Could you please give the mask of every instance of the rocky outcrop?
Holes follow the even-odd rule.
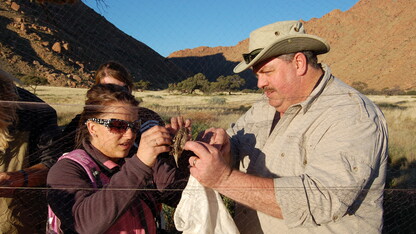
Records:
[[[26,74],[46,77],[51,85],[79,87],[87,87],[92,84],[94,71],[102,63],[109,60],[115,60],[124,64],[131,72],[136,80],[149,80],[154,88],[166,88],[167,84],[180,81],[194,74],[202,72],[213,82],[220,75],[233,75],[232,69],[241,59],[241,54],[246,52],[248,47],[248,39],[244,39],[235,46],[201,47],[177,51],[164,58],[146,45],[125,34],[80,1],[53,0],[49,1],[6,0],[0,2],[0,68],[9,71],[17,76]],[[304,23],[307,31],[325,38],[331,44],[331,52],[319,58],[330,66],[334,74],[349,84],[359,81],[367,83],[369,88],[380,90],[387,88],[397,88],[405,90],[416,90],[416,41],[414,31],[416,20],[413,10],[416,6],[416,0],[362,0],[346,12],[335,10],[319,18],[314,18]],[[256,80],[249,70],[240,75],[245,78],[248,87],[255,87]],[[66,4],[50,4],[56,2]]]
[[[47,78],[50,84],[58,86],[87,87],[92,84],[94,72],[100,64],[109,60],[115,60],[126,66],[132,74],[135,80],[145,80],[150,82],[154,88],[166,88],[168,84],[186,78],[189,72],[185,71],[157,53],[153,49],[124,33],[80,1],[47,1],[7,0],[0,2],[0,68],[8,71],[18,77],[24,75],[35,75]]]
[[[370,88],[378,90],[396,88],[407,90],[416,90],[416,37],[414,31],[416,24],[416,17],[413,11],[416,6],[416,1],[412,0],[361,0],[350,9],[344,12],[337,10],[332,11],[320,18],[314,18],[305,22],[305,27],[309,33],[323,37],[330,43],[331,49],[330,53],[320,56],[321,60],[330,65],[334,74],[349,84],[359,81],[367,83]],[[241,59],[241,54],[247,52],[248,42],[246,38],[235,46],[227,47],[201,47],[174,52],[169,57],[173,62],[185,67],[192,63],[193,68],[195,73],[202,72],[204,68],[209,67],[209,70],[223,70],[227,66],[227,72],[231,72],[233,64]],[[213,67],[212,62],[208,61],[212,64],[206,64],[208,58],[214,56],[221,57],[225,63]]]

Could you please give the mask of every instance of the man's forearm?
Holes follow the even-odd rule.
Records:
[[[232,170],[232,172],[228,176],[221,180],[220,184],[214,189],[226,196],[238,202],[255,210],[257,210],[274,217],[282,219],[283,218],[280,206],[277,203],[274,190],[274,184],[273,179],[269,178],[264,178],[251,175],[236,170]]]

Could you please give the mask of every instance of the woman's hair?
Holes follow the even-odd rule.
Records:
[[[9,126],[17,122],[17,117],[16,110],[18,107],[17,100],[18,102],[18,96],[16,87],[10,75],[4,71],[0,70],[0,152],[4,153],[9,146],[9,142],[14,140],[9,131]]]
[[[126,84],[127,88],[131,91],[133,90],[133,80],[128,70],[121,64],[114,61],[110,61],[100,65],[100,66],[96,72],[95,77],[95,84],[100,84],[102,79],[105,77],[112,77]]]
[[[126,92],[126,89],[120,86],[112,84],[97,84],[87,91],[85,105],[79,121],[75,144],[75,148],[81,148],[84,139],[91,140],[89,132],[85,124],[88,119],[93,118],[98,118],[104,114],[108,111],[108,106],[114,103],[119,102],[129,104],[134,107],[138,107],[139,103],[132,94]]]

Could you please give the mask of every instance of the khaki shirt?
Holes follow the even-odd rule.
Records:
[[[291,106],[270,133],[273,118],[276,111],[265,99],[255,104],[227,131],[231,138],[233,156],[241,171],[255,175],[274,179],[276,202],[282,208],[283,219],[278,219],[242,206],[237,205],[234,219],[241,233],[381,233],[383,209],[382,205],[387,163],[387,128],[385,119],[381,111],[366,97],[333,76],[327,66],[323,65],[325,73],[321,81],[305,101]]]
[[[39,189],[19,189],[14,192],[13,197],[0,197],[0,233],[14,234],[17,233],[41,233],[44,229],[46,222],[47,209],[45,197],[43,191]],[[1,162],[0,165],[0,172],[18,171],[29,166],[28,158],[29,132],[23,131],[15,131],[13,141],[9,142],[9,146],[4,154],[0,153]]]

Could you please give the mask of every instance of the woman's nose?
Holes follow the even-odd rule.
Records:
[[[123,134],[123,136],[130,139],[134,137],[135,137],[135,133],[131,128],[127,128],[126,132]]]

